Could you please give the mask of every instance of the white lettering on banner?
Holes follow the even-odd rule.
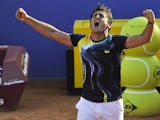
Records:
[[[1,99],[0,97],[0,105],[3,105],[4,103],[4,99]]]
[[[29,56],[27,52],[24,57],[24,67],[23,72],[25,76],[27,76],[28,70],[28,66]]]
[[[24,83],[24,80],[15,80],[17,81],[5,82],[4,81],[4,85],[6,86],[9,85],[7,86],[11,85],[16,84]]]

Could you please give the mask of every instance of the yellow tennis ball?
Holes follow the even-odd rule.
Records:
[[[157,57],[160,61],[160,49],[156,54]]]
[[[122,87],[126,87],[140,89],[152,89],[156,87],[156,86],[160,81],[160,62],[156,56],[146,57],[139,57],[127,56],[122,60],[121,73],[121,83]]]
[[[124,103],[124,107],[125,115],[128,116],[140,116],[138,117],[145,116],[151,116],[155,115],[160,114],[160,96],[159,92],[155,89],[145,90],[138,90],[130,89],[126,88],[122,94],[122,96]]]
[[[151,40],[152,41],[144,45],[134,48],[124,50],[124,51],[126,55],[137,56],[150,56],[155,55],[160,48],[160,30],[157,24],[155,23],[154,25],[153,36]],[[144,17],[136,17],[131,19],[123,26],[120,34],[123,35],[129,36],[138,35],[142,33],[146,26],[148,22],[148,20]]]

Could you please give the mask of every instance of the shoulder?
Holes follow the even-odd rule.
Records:
[[[122,48],[120,49],[125,49],[126,48],[125,45],[128,37],[127,36],[119,35],[112,35],[112,40],[115,44],[116,46]]]
[[[76,34],[72,33],[71,35],[70,33],[70,37],[73,45],[76,46],[77,46],[77,45],[79,41],[80,40],[85,37],[87,36],[84,34]]]
[[[71,39],[74,39],[72,40],[76,39],[80,39],[86,36],[85,34],[77,34],[71,33],[73,34],[70,34]]]
[[[119,35],[112,35],[112,39],[115,40],[127,40],[128,37],[127,36]]]

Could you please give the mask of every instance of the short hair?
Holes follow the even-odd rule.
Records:
[[[99,10],[105,11],[107,14],[107,16],[106,16],[108,19],[108,23],[111,24],[112,24],[113,16],[112,18],[112,13],[110,8],[105,6],[104,4],[97,4],[99,5],[95,8],[93,10],[91,14],[90,19],[92,18],[94,13]]]

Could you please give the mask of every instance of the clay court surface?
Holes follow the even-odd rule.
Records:
[[[78,101],[80,96],[78,95],[73,95],[75,96],[69,95],[67,94],[66,85],[66,81],[64,80],[30,80],[26,87],[25,88],[21,98],[17,107],[15,111],[9,111],[5,109],[0,108],[0,120],[76,120],[76,116],[77,112],[75,108],[75,105],[77,101]],[[125,116],[125,120],[160,120],[160,115],[156,115],[158,116],[146,117],[129,117]]]

